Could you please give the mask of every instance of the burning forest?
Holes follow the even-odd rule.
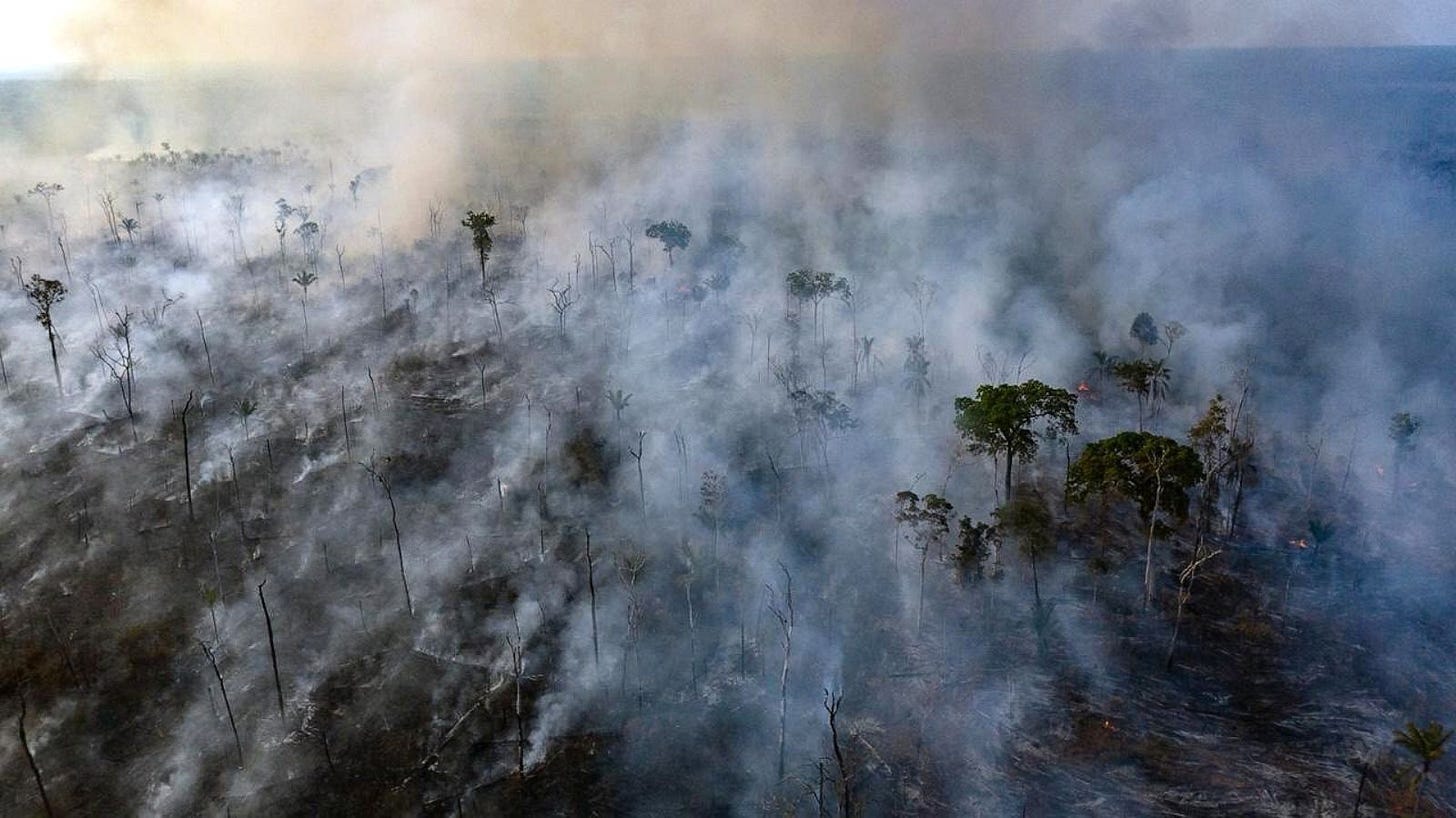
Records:
[[[1411,6],[1379,22],[1351,6],[1317,14],[1296,4],[1237,19],[1186,7],[1066,2],[1058,24],[1008,3],[830,6],[816,0],[715,11],[726,34],[710,35],[651,1],[609,13],[560,0],[527,11],[478,2],[353,10],[320,0],[289,11],[308,36],[270,29],[274,3],[234,12],[203,4],[73,4],[55,24],[55,63],[0,75],[0,542],[0,815],[1444,815],[1456,813],[1456,772],[1443,757],[1456,717],[1447,613],[1453,611],[1453,267],[1456,263],[1456,52],[1409,32],[1456,30],[1451,13]]]

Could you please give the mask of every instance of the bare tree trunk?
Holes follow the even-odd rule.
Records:
[[[1038,567],[1035,552],[1033,552],[1030,559],[1033,573],[1034,593],[1034,597],[1037,607],[1040,608],[1041,602],[1039,591],[1039,582]]]
[[[1009,447],[1006,454],[1006,465],[1004,478],[1005,502],[1010,503],[1012,494],[1012,472],[1014,457]]]
[[[210,350],[206,336],[202,318],[198,309],[196,316],[199,327],[199,331],[207,365],[210,382],[215,388],[216,385],[215,372],[210,354]]]
[[[47,329],[51,355],[53,363],[53,368],[59,396],[64,396],[61,376],[58,363],[58,356],[54,331]]]
[[[1155,472],[1155,479],[1157,483],[1153,508],[1149,518],[1149,525],[1146,546],[1144,581],[1145,588],[1144,611],[1150,604],[1152,592],[1152,565],[1153,547],[1157,516],[1159,511],[1162,489],[1161,468]]]
[[[190,391],[180,414],[181,429],[183,438],[184,460],[184,475],[187,501],[189,512],[189,520],[195,520],[191,482],[190,457],[190,442],[189,429],[187,421],[187,414],[194,399],[194,393]]]
[[[386,486],[386,495],[391,509],[391,521],[396,543],[397,555],[403,590],[409,613],[413,618],[414,613],[412,601],[408,585],[402,549],[402,541],[397,519],[397,509],[390,489]]]
[[[42,777],[29,744],[25,726],[26,704],[23,693],[20,697],[20,711],[17,722],[20,743],[35,781],[47,817],[55,815],[44,786]]]
[[[265,618],[269,643],[270,655],[275,683],[275,688],[280,719],[285,718],[284,700],[281,687],[281,678],[279,673],[273,627],[271,623],[271,616],[267,607],[263,589],[266,579],[256,587]]]
[[[518,619],[516,625],[516,635],[513,640],[508,634],[507,641],[512,660],[512,671],[514,682],[514,715],[516,723],[517,741],[517,771],[520,778],[524,779],[524,753],[526,745],[526,736],[524,728],[522,691],[521,683],[524,672],[524,645],[520,633]]]
[[[770,611],[779,622],[781,628],[784,657],[780,681],[780,715],[778,751],[778,775],[781,780],[785,772],[786,752],[787,707],[787,688],[792,652],[792,637],[795,617],[792,599],[792,578],[787,569],[780,563],[786,579],[785,594],[786,606],[782,609],[772,602],[769,603]]]
[[[639,492],[641,504],[641,512],[645,521],[647,514],[647,509],[645,495],[645,482],[643,472],[642,462],[644,443],[646,431],[639,431],[639,439],[638,446],[636,450],[629,449],[629,453],[633,456],[636,461],[639,484]]]
[[[590,604],[594,658],[595,665],[599,668],[600,661],[597,616],[596,590],[594,580],[594,564],[591,549],[590,533],[588,528],[585,533],[586,539],[586,555]]]
[[[923,544],[924,546],[920,563],[920,581],[918,598],[917,619],[917,636],[921,633],[923,622],[924,601],[925,595],[926,565],[928,560],[929,548],[929,542]]]
[[[213,652],[204,642],[198,641],[211,665],[218,682],[231,728],[234,736],[238,760],[238,765],[240,769],[244,766],[243,753],[239,735],[230,702],[220,670]]]
[[[342,418],[342,425],[344,437],[346,445],[346,455],[348,459],[352,461],[352,451],[351,438],[349,430],[349,420],[344,388],[341,384],[340,391],[340,398]]]
[[[832,696],[826,688],[824,706],[827,713],[834,753],[839,772],[839,815],[843,818],[849,818],[851,811],[850,787],[847,767],[841,747],[837,726],[837,720],[842,699],[842,694]]]
[[[362,464],[369,476],[379,483],[384,491],[390,508],[392,525],[396,546],[398,561],[404,596],[409,614],[413,617],[414,613],[412,598],[409,590],[402,548],[402,538],[398,523],[397,507],[392,492],[392,485],[388,478],[369,464]]]
[[[690,633],[690,662],[694,696],[698,694],[698,676],[696,630],[695,614],[693,604],[691,579],[685,585],[689,629]]]

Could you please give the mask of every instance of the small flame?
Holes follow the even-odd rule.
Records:
[[[1308,548],[1308,541],[1304,538],[1298,538],[1289,540],[1289,545],[1302,549]]]
[[[1106,730],[1113,732],[1117,732],[1117,729],[1113,723],[1109,720],[1103,720],[1102,727]]]
[[[1084,393],[1091,392],[1091,387],[1084,381],[1080,381],[1076,388],[1079,393]]]

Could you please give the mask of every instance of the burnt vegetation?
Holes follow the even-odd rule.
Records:
[[[1020,298],[1071,299],[1050,277],[1008,275],[987,295],[943,262],[976,255],[939,231],[984,191],[959,191],[955,209],[883,214],[857,189],[828,232],[863,254],[835,253],[791,217],[764,228],[726,200],[581,203],[504,178],[387,222],[391,174],[302,150],[161,151],[94,162],[71,176],[20,187],[0,209],[16,279],[0,286],[5,548],[0,549],[0,709],[0,814],[608,814],[1439,815],[1456,806],[1456,776],[1443,762],[1456,696],[1450,677],[1449,423],[1429,391],[1302,388],[1277,343],[1226,344],[1227,328],[1181,299],[1164,306],[1145,290],[1108,294],[1098,309],[1058,311],[1059,332],[1019,327]],[[1008,242],[1012,271],[1036,266],[1041,234]],[[318,270],[322,248],[336,247],[337,274]]]

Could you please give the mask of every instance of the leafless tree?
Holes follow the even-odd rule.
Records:
[[[638,443],[635,449],[629,448],[629,454],[633,457],[636,462],[639,481],[639,492],[641,503],[641,509],[644,519],[646,518],[647,510],[645,495],[645,483],[644,479],[642,461],[646,431],[639,431],[638,436]]]
[[[565,315],[569,309],[575,302],[574,298],[570,293],[572,286],[568,285],[563,288],[548,287],[547,290],[551,298],[551,306],[558,319],[558,335],[564,340],[564,321]]]
[[[20,708],[17,723],[20,744],[35,781],[47,817],[55,815],[44,785],[42,777],[29,743],[25,725],[25,718],[27,711],[26,702],[23,693],[19,696]]]
[[[265,619],[272,666],[275,683],[275,689],[280,719],[285,718],[285,709],[277,658],[274,631],[271,621],[271,617],[263,590],[267,580],[265,579],[257,585],[257,592]]]
[[[1176,647],[1186,602],[1190,599],[1193,584],[1201,567],[1208,561],[1222,552],[1204,544],[1201,537],[1189,561],[1180,572],[1175,620],[1175,625],[1171,635],[1165,662],[1165,669],[1172,670]]]
[[[201,341],[204,351],[207,365],[210,383],[216,387],[216,379],[204,325],[200,314],[200,310],[195,311],[198,324]]]
[[[190,456],[190,437],[187,416],[195,397],[194,392],[190,391],[180,413],[174,413],[180,422],[183,441],[184,467],[184,477],[189,513],[189,520],[195,519],[194,514],[191,481]]]
[[[92,344],[91,351],[116,383],[129,419],[134,442],[138,441],[134,404],[135,400],[135,367],[137,362],[132,343],[132,327],[133,313],[129,311],[115,313],[116,320],[108,327],[107,336]]]
[[[396,545],[398,561],[404,595],[408,611],[413,617],[414,611],[408,584],[402,548],[402,540],[398,523],[397,508],[392,490],[392,481],[382,472],[371,464],[360,463],[372,479],[378,483],[384,492],[390,508],[392,526]]]
[[[843,697],[842,693],[831,694],[829,690],[824,688],[824,703],[831,735],[832,747],[839,773],[839,813],[842,818],[849,818],[851,812],[850,785],[847,764],[842,750],[838,728],[838,718]]]
[[[47,211],[48,232],[55,233],[55,219],[53,205],[53,198],[65,188],[60,183],[48,183],[40,182],[26,192],[31,195],[38,195],[44,200]]]
[[[240,769],[244,766],[243,752],[238,731],[223,678],[214,652],[209,648],[207,644],[198,640],[200,645],[213,670],[219,686],[234,738],[238,761],[238,765]]]
[[[637,584],[647,565],[647,556],[636,549],[629,549],[618,554],[617,559],[617,574],[627,594],[626,617],[627,630],[623,653],[621,684],[622,695],[626,696],[626,683],[630,656],[637,669],[636,680],[638,688],[638,702],[640,707],[642,701],[641,686],[640,653],[639,648],[641,619],[643,611],[642,604],[637,592]]]
[[[772,587],[768,585],[769,597],[767,605],[770,612],[779,623],[784,656],[780,682],[780,726],[778,746],[778,777],[782,778],[785,770],[787,714],[787,689],[792,652],[792,639],[795,622],[795,613],[792,595],[792,576],[786,567],[780,562],[780,567],[785,577],[785,581],[782,606],[778,601],[778,596]]]
[[[525,665],[524,654],[524,643],[520,630],[519,621],[513,612],[513,620],[515,633],[514,638],[507,633],[506,640],[511,659],[511,671],[514,682],[514,714],[517,730],[517,774],[523,779],[525,774],[524,763],[526,740],[523,711],[522,680],[524,676]]]
[[[594,572],[594,562],[591,547],[591,537],[589,527],[585,531],[585,553],[590,604],[594,658],[595,665],[599,668],[600,662],[597,615],[596,590]]]

